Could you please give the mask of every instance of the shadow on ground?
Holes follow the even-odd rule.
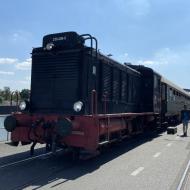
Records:
[[[76,162],[71,161],[71,157],[60,152],[55,156],[47,156],[24,162],[14,165],[2,168],[0,168],[0,182],[1,186],[0,189],[6,190],[17,189],[22,189],[27,187],[31,185],[36,187],[32,189],[37,189],[49,184],[52,188],[60,185],[70,180],[74,180],[86,174],[91,173],[99,168],[99,167],[123,154],[124,154],[137,147],[149,141],[162,135],[161,133],[152,133],[147,135],[139,135],[131,139],[127,139],[120,143],[114,144],[108,147],[98,156],[92,159],[86,161],[82,161]],[[3,159],[7,164],[7,160],[12,160],[13,157],[21,157],[29,152],[25,152],[18,155],[13,155],[2,158],[0,158],[0,164]],[[60,179],[62,179],[62,182],[55,182]],[[43,150],[38,151],[44,151]]]
[[[18,161],[22,159],[22,160],[25,159],[26,159],[30,157],[30,148],[28,145],[28,151],[26,151],[19,153],[13,154],[6,156],[2,156],[0,151],[0,168],[3,165]],[[45,148],[37,148],[35,151],[35,156],[38,155],[45,153]],[[9,143],[4,143],[7,144]],[[17,148],[16,146],[15,149]],[[1,181],[1,177],[0,179]]]

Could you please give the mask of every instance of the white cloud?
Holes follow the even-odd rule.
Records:
[[[150,4],[148,0],[130,0],[129,2],[129,6],[134,12],[136,16],[143,16],[148,14],[150,10]]]
[[[30,85],[28,84],[30,84],[29,81],[23,80],[19,80],[18,82],[22,84]]]
[[[29,76],[25,77],[26,80],[29,81],[31,80],[31,76]]]
[[[14,64],[18,62],[18,59],[14,58],[0,58],[0,64]]]
[[[16,69],[21,70],[30,70],[31,68],[31,58],[29,58],[23,61],[18,60],[20,59],[14,58],[0,58],[0,65],[5,64],[14,64],[16,68]]]
[[[137,63],[139,65],[152,65],[157,64],[157,62],[150,60],[138,60]]]
[[[116,61],[117,60],[122,63],[127,62],[131,62],[132,64],[149,66],[152,67],[156,66],[157,67],[165,65],[170,65],[178,64],[189,65],[190,59],[190,53],[189,55],[190,49],[190,45],[186,45],[188,46],[182,47],[179,49],[174,49],[176,50],[169,48],[163,48],[153,53],[152,56],[146,57],[132,57],[126,53],[123,54],[116,57]]]
[[[134,59],[134,61],[136,64],[147,65],[160,65],[177,64],[190,64],[188,63],[190,60],[190,55],[189,53],[190,49],[190,45],[179,50],[173,50],[169,48],[164,48],[159,50],[154,53],[152,57],[149,57],[147,60],[146,58],[142,59]]]
[[[116,57],[116,61],[117,60],[121,63],[126,62],[130,62],[135,65],[143,65],[153,69],[154,70],[162,75],[167,78],[174,83],[180,86],[185,88],[189,88],[190,86],[189,78],[190,62],[190,53],[189,55],[190,49],[190,43],[185,46],[176,48],[176,49],[166,47],[156,51],[151,55],[147,57],[132,57],[131,55],[125,56],[124,52],[122,55]]]
[[[16,65],[16,68],[19,70],[30,70],[31,68],[31,58],[27,59],[26,60],[22,62],[18,62]]]
[[[13,41],[17,41],[18,37],[19,39],[19,34],[18,33],[14,33],[12,36]]]
[[[137,18],[148,15],[150,11],[151,5],[149,1],[150,0],[115,0],[115,3],[118,8],[127,14],[129,15],[127,16],[133,17],[137,17]]]
[[[0,69],[0,75],[14,75],[15,73],[14,72],[6,71],[1,71]]]
[[[22,80],[11,80],[0,78],[0,88],[1,90],[4,86],[8,86],[12,89],[10,90],[20,90],[25,88],[29,89],[30,87],[30,82],[28,81],[29,82]]]
[[[118,56],[117,55],[115,59],[120,62],[122,63],[127,62],[130,60],[128,53],[123,53],[125,54],[122,54]]]
[[[30,39],[32,35],[33,34],[27,31],[19,30],[17,31],[15,31],[15,32],[11,34],[10,39],[13,43],[24,42],[28,41],[29,37]]]

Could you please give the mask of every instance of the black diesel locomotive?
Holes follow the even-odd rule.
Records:
[[[32,69],[31,92],[31,102],[30,110],[33,112],[44,112],[70,114],[92,114],[91,103],[91,96],[92,90],[96,90],[97,96],[97,110],[93,110],[100,114],[107,113],[144,112],[160,112],[159,98],[161,94],[160,93],[161,76],[156,73],[152,70],[144,67],[135,70],[132,66],[123,65],[108,57],[97,52],[97,48],[95,49],[87,47],[84,44],[85,40],[84,35],[80,36],[74,32],[67,32],[69,33],[64,33],[49,35],[45,36],[43,40],[43,47],[34,49],[32,53]],[[80,100],[83,104],[82,109],[77,113],[73,108],[74,103]],[[95,38],[86,37],[89,40],[94,40]]]
[[[140,108],[140,99],[141,73],[127,66],[122,65],[115,61],[97,52],[97,41],[89,35],[84,35],[80,36],[74,32],[68,32],[64,33],[44,36],[43,43],[43,47],[34,49],[32,53],[32,69],[31,92],[31,104],[30,109],[32,112],[59,113],[76,115],[89,114],[93,112],[102,113],[138,112]],[[92,110],[91,97],[92,90],[96,90],[97,100],[97,107]],[[83,105],[81,110],[77,112],[73,109],[74,104],[78,101],[82,102]],[[85,40],[90,40],[92,46],[94,40],[96,44],[96,48],[90,47],[86,47],[84,44]]]
[[[56,145],[61,145],[65,147],[69,147],[81,152],[82,151],[96,152],[101,145],[142,132],[146,129],[152,130],[158,126],[161,127],[163,123],[173,122],[175,123],[179,122],[180,112],[184,104],[190,105],[190,95],[180,88],[165,79],[150,68],[142,66],[122,64],[98,52],[98,44],[96,39],[89,34],[79,35],[75,32],[66,32],[48,35],[43,38],[43,46],[32,50],[32,63],[31,92],[30,101],[21,102],[20,107],[21,113],[16,112],[5,119],[5,128],[11,132],[11,139],[14,144],[22,143],[23,144],[33,143],[32,149],[37,142]],[[90,42],[90,48],[84,44],[87,40]]]

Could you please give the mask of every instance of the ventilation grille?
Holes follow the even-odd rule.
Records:
[[[33,109],[50,109],[59,110],[59,109],[63,110],[72,109],[72,105],[75,100],[77,100],[79,83],[80,63],[80,54],[79,50],[74,52],[67,52],[59,54],[44,53],[38,54],[34,54],[32,58],[32,73],[31,94],[31,98]]]
[[[112,68],[107,64],[103,64],[102,73],[102,81],[103,79],[102,83],[103,81],[102,85],[103,89],[102,87],[102,93],[103,91],[102,95],[106,95],[107,99],[111,99],[112,97]]]

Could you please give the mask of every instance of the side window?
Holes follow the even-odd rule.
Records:
[[[165,84],[162,84],[162,100],[165,100],[166,98],[166,88]]]
[[[169,101],[169,87],[167,87],[167,101]]]
[[[169,100],[172,101],[173,99],[173,92],[172,88],[169,88]]]
[[[176,97],[176,93],[174,89],[173,91],[173,101],[175,101],[176,100],[175,95]]]
[[[156,75],[154,75],[154,88],[157,89],[158,89],[159,84],[158,83],[158,79]]]

